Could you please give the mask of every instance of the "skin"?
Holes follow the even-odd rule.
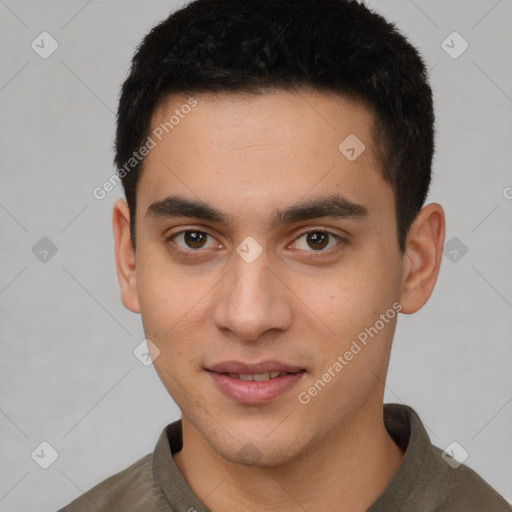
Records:
[[[113,213],[117,268],[123,304],[130,310],[141,314],[146,337],[154,343],[154,368],[182,413],[184,448],[173,457],[194,492],[211,511],[315,511],[328,510],[365,511],[385,490],[404,456],[383,425],[383,394],[396,316],[305,406],[297,401],[298,392],[307,391],[349,348],[353,340],[397,302],[407,315],[420,309],[429,299],[439,272],[444,238],[444,212],[439,204],[425,205],[409,231],[405,254],[399,250],[392,188],[382,177],[371,139],[372,116],[363,106],[334,94],[304,91],[299,94],[278,90],[255,96],[236,93],[195,95],[198,105],[148,154],[137,190],[136,252],[130,242],[128,207],[123,199],[116,202]],[[230,359],[248,362],[275,359],[307,369],[298,384],[268,403],[244,406],[223,395],[203,368]],[[303,201],[318,199],[335,193],[368,209],[365,217],[320,217],[269,227],[272,213]],[[226,223],[190,218],[147,215],[149,206],[170,196],[178,196],[210,205],[229,217]],[[154,113],[151,130],[167,120],[189,97],[174,95],[167,98]],[[349,161],[337,147],[350,134],[356,134],[367,148],[355,161]],[[264,251],[249,264],[234,249],[250,235]],[[209,233],[203,246],[190,247],[183,236],[165,239],[186,229]],[[317,230],[341,236],[320,249],[311,243],[304,232]],[[242,455],[250,442],[257,448],[258,458],[249,463]],[[193,257],[177,256],[179,247]]]

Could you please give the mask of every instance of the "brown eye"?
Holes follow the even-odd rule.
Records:
[[[308,252],[326,252],[340,243],[340,237],[330,232],[317,230],[306,232],[299,236],[294,242],[295,248]]]
[[[192,250],[207,249],[219,247],[219,243],[210,235],[206,232],[190,230],[186,230],[175,234],[168,238],[168,240],[172,240],[181,250]]]
[[[312,248],[316,250],[322,249],[326,247],[328,243],[329,239],[329,235],[324,232],[312,232],[308,233],[306,238],[308,245]]]
[[[184,240],[187,245],[191,248],[202,248],[205,243],[207,234],[202,232],[186,231],[184,235]]]

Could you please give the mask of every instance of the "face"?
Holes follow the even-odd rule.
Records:
[[[198,434],[224,459],[240,462],[246,460],[248,443],[257,447],[259,465],[284,464],[338,433],[382,404],[383,386],[397,314],[404,291],[404,273],[414,265],[398,249],[393,190],[382,178],[371,135],[372,117],[363,107],[337,96],[303,91],[299,94],[280,91],[261,95],[223,94],[197,94],[192,109],[188,97],[172,96],[155,111],[151,128],[156,145],[150,150],[138,185],[136,220],[137,244],[130,277],[121,278],[123,303],[131,310],[141,313],[146,336],[153,344],[154,365],[162,382],[181,410],[184,427]],[[281,369],[287,372],[272,380],[264,374],[249,382],[235,374],[263,374]],[[166,134],[161,127],[177,110],[180,114]],[[119,248],[126,239],[126,226],[116,230]],[[257,365],[250,368],[223,365],[226,361]]]

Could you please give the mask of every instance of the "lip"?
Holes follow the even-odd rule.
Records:
[[[304,370],[304,368],[287,364],[276,360],[267,360],[256,363],[245,363],[233,360],[218,363],[205,369],[218,373],[256,374],[271,372],[282,372],[295,373]]]
[[[264,361],[260,363],[248,364],[235,361],[227,361],[222,363],[217,364],[206,370],[220,391],[230,398],[241,404],[253,405],[260,404],[273,400],[293,387],[301,380],[306,372],[303,368],[286,364],[278,361]],[[288,374],[264,381],[245,381],[231,377],[226,373],[251,374],[272,372],[289,372]]]

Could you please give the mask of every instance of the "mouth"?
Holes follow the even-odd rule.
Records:
[[[260,404],[271,401],[292,388],[303,378],[306,370],[297,366],[292,366],[276,361],[268,361],[255,364],[247,364],[233,361],[216,364],[210,368],[205,368],[216,386],[224,395],[241,404]]]
[[[227,375],[231,378],[246,381],[251,381],[262,382],[266,381],[280,377],[284,375],[291,375],[295,373],[300,373],[298,372],[265,372],[267,373],[249,374],[227,373],[221,373],[221,375]]]

